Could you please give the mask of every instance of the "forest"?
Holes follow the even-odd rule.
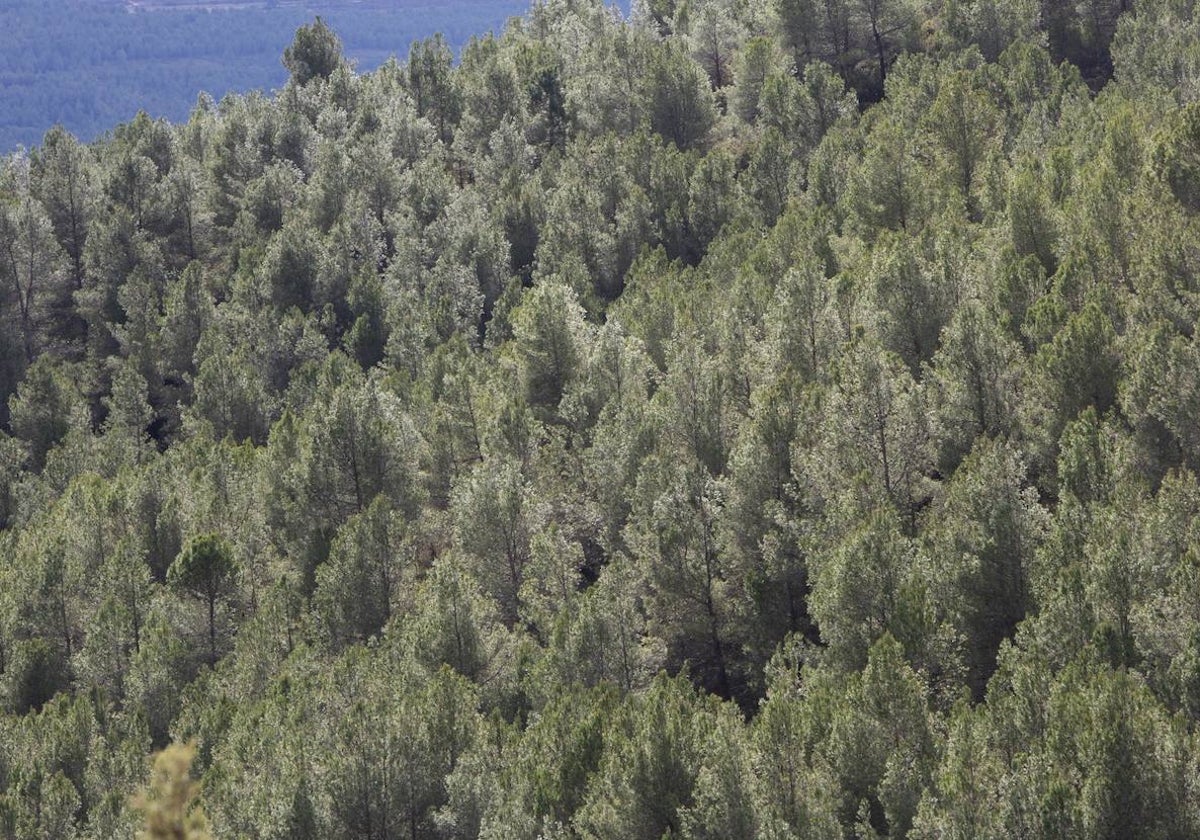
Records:
[[[472,39],[457,58],[443,37],[426,38],[372,72],[357,73],[333,30],[318,20],[300,27],[282,57],[289,78],[276,94],[201,98],[185,122],[138,117],[85,144],[58,128],[0,168],[0,838],[334,838],[338,840],[659,840],[663,838],[1190,838],[1200,835],[1200,16],[1194,0],[642,0],[629,19],[597,0],[540,0],[498,34]]]

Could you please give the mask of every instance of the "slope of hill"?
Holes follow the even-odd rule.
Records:
[[[545,0],[497,37],[470,42],[457,63],[444,41],[421,41],[408,62],[357,75],[324,22],[302,26],[282,55],[290,76],[275,96],[230,96],[176,124],[141,116],[87,145],[55,130],[36,149],[0,160],[0,839],[119,840],[176,836],[302,840],[892,840],[1200,837],[1200,18],[1193,0],[1140,0],[1135,4],[994,0],[647,0],[647,12],[626,23],[598,0]]]

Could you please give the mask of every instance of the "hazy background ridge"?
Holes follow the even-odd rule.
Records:
[[[530,0],[326,0],[319,2],[212,0],[6,0],[0,7],[0,154],[39,143],[48,127],[60,123],[83,140],[91,140],[142,110],[176,121],[185,119],[202,90],[218,99],[228,92],[279,88],[288,76],[279,59],[298,26],[321,15],[341,37],[347,54],[362,71],[375,68],[394,54],[403,60],[412,41],[441,31],[457,51],[472,35],[501,30],[508,18],[525,13]]]

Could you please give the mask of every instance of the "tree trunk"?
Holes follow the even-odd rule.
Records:
[[[216,597],[215,593],[210,593],[207,598],[208,608],[210,654],[209,661],[211,667],[215,667],[216,660],[215,633],[215,605]]]

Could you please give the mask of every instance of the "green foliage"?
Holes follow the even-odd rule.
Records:
[[[715,120],[715,112],[704,73],[677,46],[654,52],[644,86],[649,123],[653,131],[683,151],[704,143]]]
[[[283,53],[283,64],[288,70],[293,81],[299,85],[304,85],[313,80],[327,80],[342,63],[342,46],[337,36],[325,23],[321,18],[317,17],[313,24],[300,26],[292,43]]]
[[[169,584],[204,602],[208,613],[209,663],[214,666],[217,660],[216,643],[216,604],[228,588],[235,568],[230,546],[219,534],[213,533],[195,537],[188,541],[178,557],[170,568],[167,579]]]
[[[646,696],[633,702],[606,746],[605,755],[589,796],[578,817],[581,832],[586,836],[601,838],[657,838],[681,831],[686,808],[691,804],[701,760],[702,728],[707,714],[691,687],[681,680],[658,677]]]
[[[593,1],[544,4],[455,57],[448,40],[432,37],[373,73],[357,74],[324,23],[304,27],[285,57],[294,78],[279,93],[202,102],[181,126],[141,116],[89,146],[60,131],[0,168],[0,518],[0,836],[132,838],[143,818],[129,804],[151,749],[194,740],[197,800],[220,837],[385,838],[1189,837],[1197,834],[1200,695],[1198,350],[1200,299],[1190,5],[1147,1],[1118,19],[1116,5],[874,2],[646,2],[628,22]],[[179,761],[166,778],[177,819],[193,792]]]
[[[404,557],[406,550],[402,521],[390,508],[385,496],[377,496],[366,511],[351,517],[339,530],[331,548],[329,559],[318,568],[313,601],[314,611],[326,627],[333,645],[338,647],[352,641],[361,641],[378,634],[387,624],[393,612],[393,601],[400,597],[403,583],[411,574]]]

